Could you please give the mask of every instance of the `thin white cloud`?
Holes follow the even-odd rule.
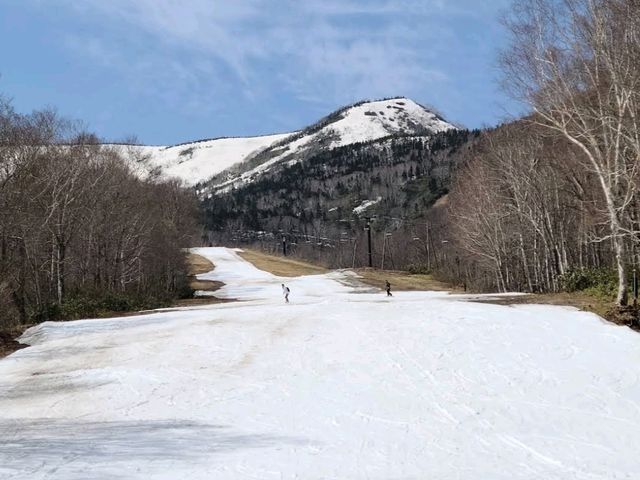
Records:
[[[214,93],[232,91],[231,84],[241,84],[246,98],[259,99],[271,90],[263,84],[277,81],[300,99],[323,98],[328,103],[366,97],[405,94],[447,81],[447,75],[437,64],[438,58],[447,54],[448,42],[453,33],[442,23],[442,15],[468,15],[481,10],[475,1],[414,0],[148,0],[50,0],[46,6],[55,2],[77,15],[101,22],[108,27],[126,29],[128,37],[139,35],[147,39],[147,48],[138,48],[135,65],[111,52],[127,48],[119,41],[99,32],[89,39],[74,38],[75,47],[85,54],[135,72],[140,78],[152,80],[155,85],[151,90],[166,99],[173,93],[187,96],[189,104],[208,101]]]

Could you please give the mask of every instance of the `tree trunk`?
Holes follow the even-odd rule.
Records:
[[[627,281],[626,274],[626,267],[624,261],[624,243],[623,238],[619,235],[614,235],[613,240],[616,264],[618,275],[618,290],[616,300],[617,305],[622,306],[627,305],[628,301]]]
[[[65,264],[66,248],[64,243],[59,242],[57,245],[56,272],[56,288],[57,298],[58,304],[62,304],[64,298],[65,292],[65,282],[64,278],[65,274]]]

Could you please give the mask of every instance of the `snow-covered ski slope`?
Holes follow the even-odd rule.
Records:
[[[34,345],[0,361],[0,479],[174,479],[450,479],[465,480],[640,479],[640,336],[626,328],[606,324],[594,315],[563,307],[524,305],[511,307],[465,301],[463,297],[427,292],[396,292],[394,297],[348,286],[352,277],[341,273],[288,279],[292,304],[284,305],[280,285],[283,280],[253,268],[228,249],[199,249],[219,267],[203,277],[226,281],[222,296],[238,298],[240,302],[161,312],[127,318],[43,324],[28,331],[23,339]]]

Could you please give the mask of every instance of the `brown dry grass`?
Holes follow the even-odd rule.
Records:
[[[207,273],[215,269],[215,265],[205,257],[190,252],[187,256],[188,273],[189,283],[190,287],[195,290],[210,291],[214,291],[218,289],[224,284],[221,282],[196,279],[196,275]]]
[[[411,274],[406,272],[385,270],[384,271],[365,268],[353,270],[362,278],[360,280],[364,283],[381,289],[385,289],[385,281],[389,281],[391,285],[392,291],[458,291],[455,287],[434,279],[430,275],[416,274]]]
[[[504,298],[496,298],[488,300],[488,303],[509,304],[540,304],[566,306],[572,306],[584,311],[595,313],[604,318],[608,318],[608,313],[613,306],[612,302],[603,299],[583,292],[561,292],[557,293],[535,294]]]
[[[189,282],[191,289],[196,290],[214,292],[223,286],[223,282],[207,280],[200,280],[195,277],[197,275],[209,272],[215,269],[215,265],[203,256],[189,252],[187,256],[187,261],[189,272]],[[180,307],[187,306],[193,306],[229,302],[229,299],[221,299],[214,296],[208,296],[206,297],[199,297],[177,300],[174,305]]]
[[[215,269],[215,265],[210,261],[204,257],[190,252],[187,257],[188,273],[189,283],[192,289],[206,291],[216,291],[225,284],[223,282],[197,279],[196,275],[207,273]]]
[[[187,256],[187,263],[190,275],[195,275],[207,273],[215,268],[214,264],[206,258],[200,255],[189,252]]]
[[[24,325],[8,330],[0,331],[0,359],[22,348],[26,348],[28,345],[21,344],[15,340],[25,332],[31,325]]]
[[[251,263],[260,269],[271,273],[278,276],[287,277],[293,277],[305,275],[310,275],[327,273],[329,270],[323,267],[295,259],[267,254],[253,250],[244,250],[238,254],[245,260]]]
[[[353,270],[361,276],[360,280],[365,284],[384,289],[385,280],[389,280],[392,286],[392,290],[404,291],[409,290],[423,290],[454,291],[455,288],[438,281],[427,275],[416,275],[401,271],[392,271],[388,270],[382,271],[366,268]],[[268,254],[252,250],[245,250],[238,255],[260,269],[279,276],[290,277],[327,273],[329,270],[321,266],[295,259]]]

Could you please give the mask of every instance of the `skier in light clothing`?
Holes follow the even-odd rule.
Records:
[[[283,284],[282,285],[282,290],[285,300],[286,303],[289,303],[289,298],[290,291],[289,287],[288,287]]]

